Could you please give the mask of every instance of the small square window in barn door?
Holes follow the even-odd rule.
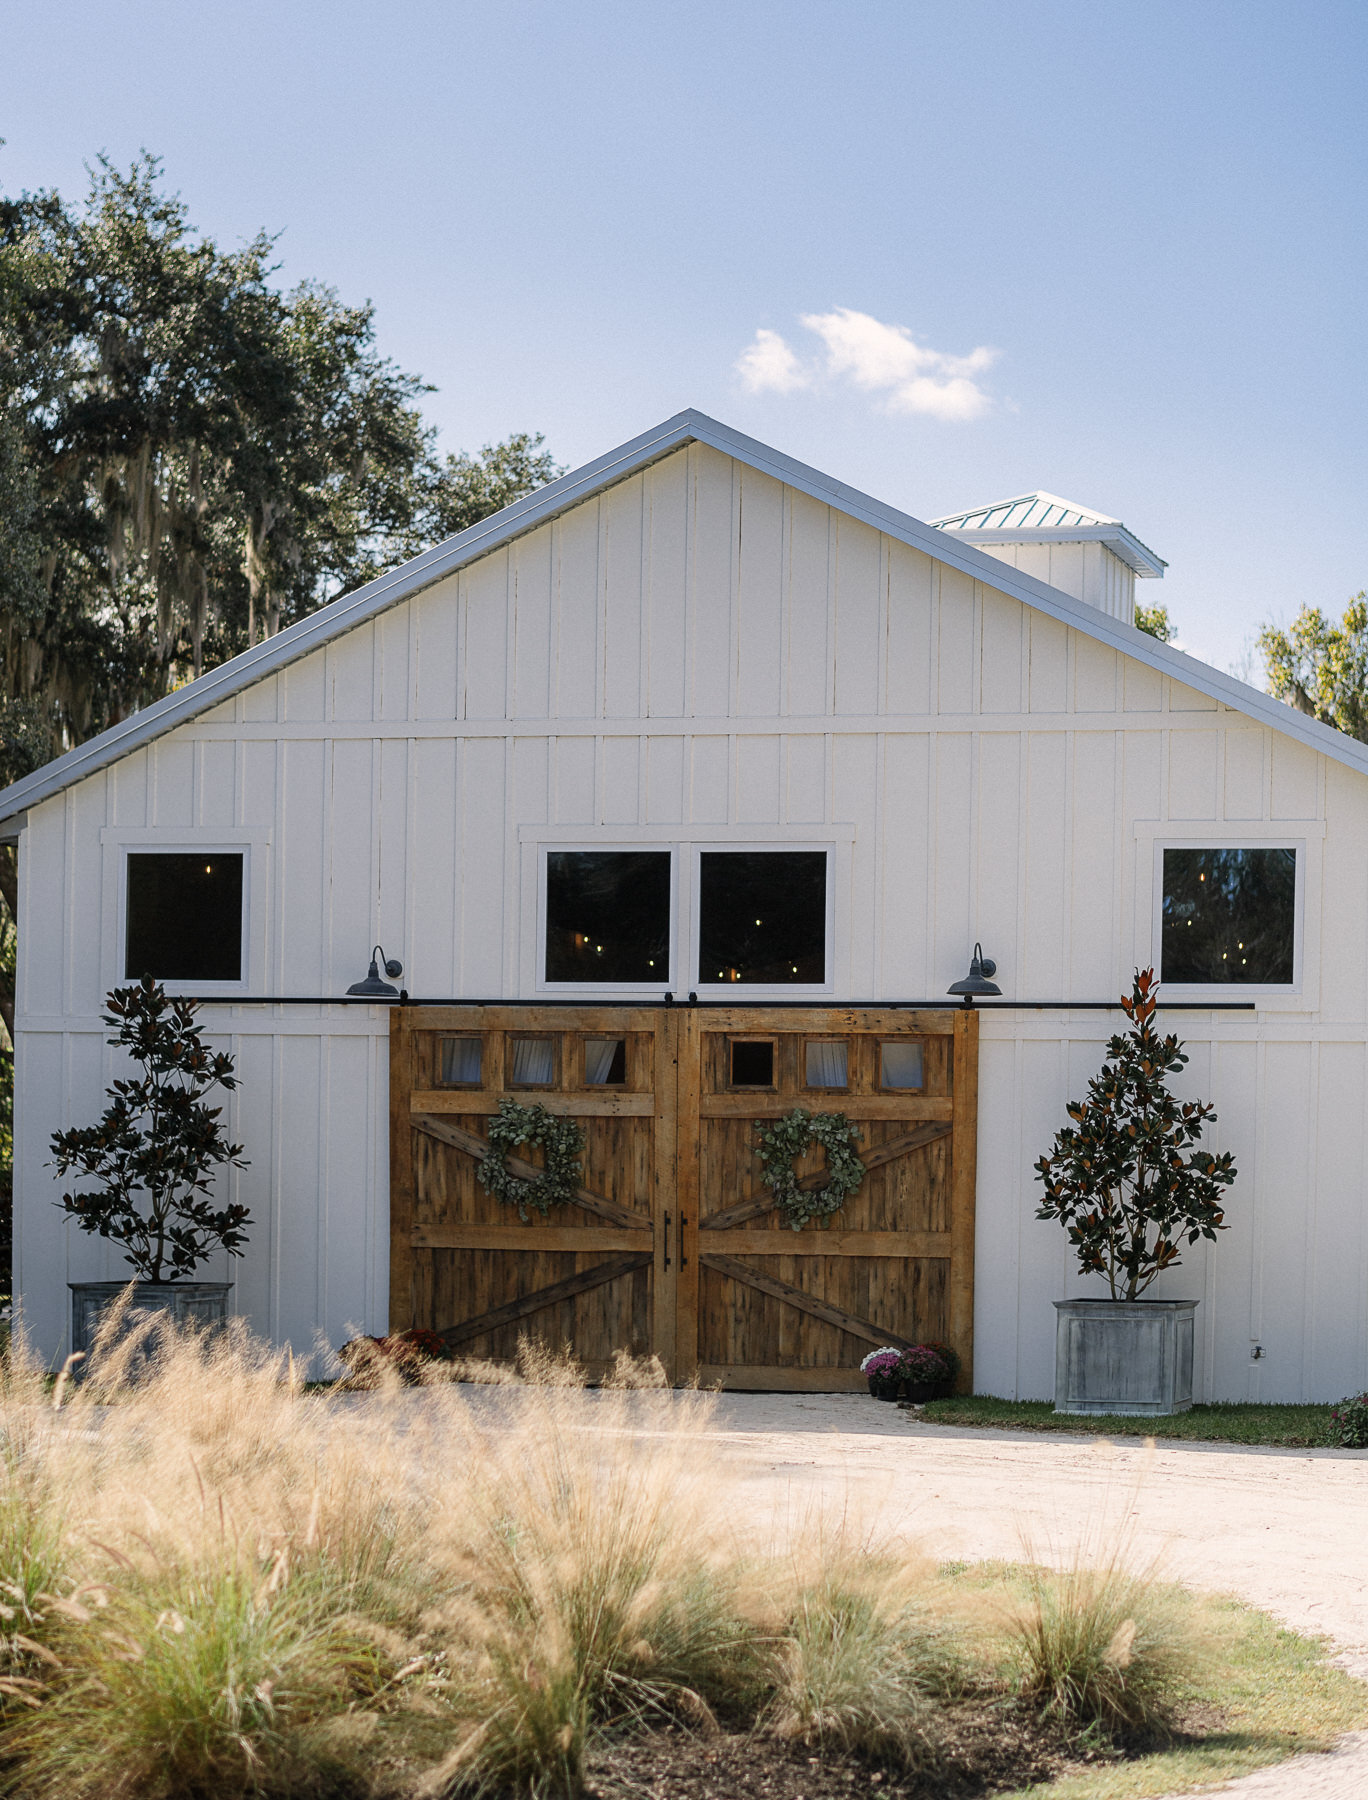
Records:
[[[523,1335],[570,1347],[592,1374],[607,1369],[618,1350],[658,1355],[672,1378],[804,1392],[860,1388],[859,1359],[876,1344],[948,1341],[971,1370],[974,1167],[977,1017],[973,1012],[894,1013],[875,1008],[589,1007],[395,1008],[392,1014],[391,1330],[417,1323],[438,1331],[461,1353],[511,1360]],[[864,1171],[837,1211],[794,1230],[762,1176],[760,1134],[795,1111],[846,1121]],[[503,1169],[524,1187],[522,1214],[481,1182],[491,1118],[509,1100],[554,1122],[553,1137],[578,1143],[578,1184],[542,1208],[536,1197],[549,1152],[529,1110],[527,1140],[504,1152]],[[802,1195],[821,1196],[827,1181],[826,1150],[813,1142],[792,1165]]]

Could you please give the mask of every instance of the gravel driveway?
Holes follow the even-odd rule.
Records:
[[[755,1497],[756,1511],[800,1512],[816,1497],[878,1503],[882,1516],[912,1531],[939,1558],[1020,1557],[1025,1536],[1039,1555],[1066,1552],[1104,1525],[1128,1524],[1141,1554],[1162,1553],[1165,1573],[1194,1586],[1237,1594],[1297,1627],[1335,1639],[1343,1666],[1368,1679],[1368,1452],[1262,1449],[1168,1441],[1148,1450],[1141,1442],[931,1426],[910,1413],[857,1396],[727,1395],[719,1403],[716,1440]],[[1368,1733],[1355,1733],[1331,1755],[1296,1759],[1220,1790],[1254,1800],[1368,1800]]]

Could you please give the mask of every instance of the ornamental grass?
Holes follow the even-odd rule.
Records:
[[[112,1326],[83,1379],[50,1386],[19,1340],[0,1372],[0,1788],[21,1800],[202,1800],[268,1795],[575,1797],[604,1747],[662,1726],[701,1742],[719,1731],[940,1780],[964,1776],[959,1714],[974,1704],[1058,1717],[1116,1738],[1153,1725],[1184,1693],[1192,1662],[1180,1596],[1162,1632],[1152,1583],[1108,1566],[1090,1588],[1083,1572],[1032,1576],[1011,1648],[981,1586],[942,1574],[877,1521],[809,1519],[785,1532],[756,1512],[716,1448],[712,1395],[667,1390],[655,1365],[625,1362],[595,1391],[569,1362],[527,1347],[517,1371],[434,1366],[418,1389],[380,1362],[366,1391],[306,1389],[297,1364],[235,1327],[212,1337],[161,1327],[119,1344]]]

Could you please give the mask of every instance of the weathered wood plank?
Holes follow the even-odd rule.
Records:
[[[955,1014],[953,1078],[954,1116],[951,1186],[951,1229],[954,1245],[951,1260],[949,1309],[951,1341],[962,1362],[958,1388],[960,1392],[973,1393],[974,1264],[975,1252],[977,1120],[979,1016],[972,1008]]]
[[[841,1090],[808,1090],[786,1094],[757,1089],[704,1095],[699,1106],[703,1118],[752,1117],[758,1119],[777,1119],[800,1105],[810,1111],[839,1111],[852,1120],[953,1120],[953,1097],[899,1093],[876,1095],[853,1095]]]
[[[404,1123],[408,1109],[408,1094],[412,1084],[413,1034],[400,1008],[390,1009],[389,1059],[389,1087],[391,1166],[390,1193],[390,1269],[388,1330],[399,1333],[413,1324],[414,1297],[413,1292],[414,1263],[411,1235],[414,1212],[414,1174],[411,1137]]]
[[[949,1135],[952,1129],[951,1124],[938,1122],[921,1126],[907,1133],[869,1149],[861,1149],[860,1155],[867,1171],[883,1166],[916,1149]],[[700,1229],[712,1232],[726,1230],[773,1210],[774,1198],[768,1187],[753,1191],[732,1205],[700,1221]],[[801,1191],[815,1191],[825,1185],[827,1177],[825,1167],[799,1181],[798,1185]]]
[[[700,1178],[700,1145],[701,1127],[699,1116],[701,1035],[696,1012],[692,1008],[675,1014],[668,1022],[670,1052],[676,1079],[676,1129],[673,1159],[673,1187],[679,1214],[675,1278],[675,1347],[674,1380],[681,1383],[692,1380],[699,1359],[699,1259],[697,1249],[699,1218],[703,1200]]]
[[[636,1031],[654,1032],[661,1008],[657,1007],[609,1006],[593,1005],[538,1008],[535,1004],[499,1004],[488,1006],[420,1007],[409,1013],[420,1029],[445,1033],[466,1033],[534,1030],[585,1031],[597,1036]]]
[[[536,1251],[575,1252],[637,1251],[643,1248],[644,1230],[593,1226],[556,1226],[537,1223],[497,1225],[480,1222],[415,1224],[409,1239],[415,1249],[491,1250],[526,1255]]]
[[[643,1251],[598,1264],[524,1295],[515,1300],[441,1330],[439,1334],[453,1347],[514,1323],[650,1265],[653,1259],[652,1252]]]
[[[651,1146],[651,1186],[656,1258],[652,1281],[652,1344],[671,1381],[677,1381],[677,1326],[680,1259],[681,1204],[676,1174],[678,1131],[678,1081],[675,1022],[663,1012],[657,1016],[657,1028],[648,1041],[649,1065],[641,1072],[654,1091],[656,1109]]]
[[[922,1258],[948,1258],[952,1253],[952,1235],[948,1232],[916,1232],[841,1230],[834,1227],[826,1231],[810,1227],[796,1233],[788,1229],[746,1229],[710,1230],[704,1242],[707,1252],[759,1255]]]
[[[850,1033],[876,1033],[882,1036],[951,1037],[956,1008],[919,1011],[873,1006],[813,1006],[805,1008],[767,1008],[763,1004],[750,1007],[710,1003],[693,1009],[704,1030],[748,1033],[800,1032],[830,1037]]]
[[[411,1126],[478,1159],[482,1159],[490,1150],[490,1141],[439,1116],[414,1113],[407,1120]],[[572,1204],[618,1225],[647,1232],[652,1228],[649,1217],[622,1206],[614,1201],[581,1188],[573,1195]],[[507,1169],[520,1179],[535,1179],[544,1172],[534,1165],[514,1155],[505,1158]]]
[[[652,1093],[628,1092],[601,1087],[588,1092],[573,1093],[541,1088],[498,1091],[447,1088],[415,1091],[410,1098],[411,1110],[416,1114],[495,1114],[505,1099],[511,1098],[524,1105],[537,1104],[556,1116],[585,1117],[652,1117],[656,1111],[656,1099]]]
[[[726,1256],[716,1255],[709,1251],[700,1256],[703,1264],[731,1279],[786,1302],[799,1310],[877,1345],[911,1347],[911,1341],[886,1327],[875,1324],[809,1293],[778,1277]]]

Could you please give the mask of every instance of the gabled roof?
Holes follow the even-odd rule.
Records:
[[[1167,565],[1118,520],[1042,490],[929,521],[938,528],[955,532],[977,546],[1012,543],[1100,541],[1141,578],[1161,578]]]
[[[197,679],[0,792],[0,829],[16,826],[24,812],[446,577],[693,441],[706,445],[906,544],[1362,773],[1368,774],[1368,746],[1294,710],[1269,696],[978,550],[958,533],[927,524],[693,410],[689,409],[314,613],[307,618]]]

